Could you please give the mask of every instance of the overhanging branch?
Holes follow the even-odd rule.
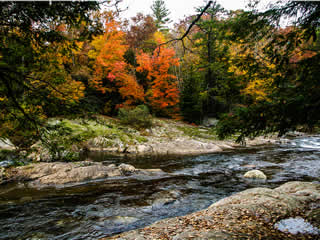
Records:
[[[189,34],[193,26],[200,20],[202,16],[210,6],[213,2],[214,1],[209,1],[207,5],[205,7],[197,16],[191,23],[185,33],[179,38],[172,39],[164,43],[162,43],[158,45],[158,46],[160,52],[160,47],[164,45],[168,44],[175,41],[181,41],[184,46],[184,42],[183,41],[185,37]]]

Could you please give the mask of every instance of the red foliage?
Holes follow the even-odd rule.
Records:
[[[98,53],[96,58],[94,75],[90,84],[103,93],[114,91],[118,91],[123,99],[125,105],[130,105],[140,101],[144,101],[144,92],[142,87],[137,82],[134,76],[129,73],[129,67],[124,58],[124,54],[128,48],[128,46],[124,44],[124,33],[120,30],[120,25],[111,16],[106,20],[105,31],[102,41],[98,39],[91,44],[97,49],[101,49]],[[111,82],[115,83],[116,89],[108,87],[103,81],[106,79]]]
[[[153,110],[163,115],[168,115],[174,117],[178,114],[179,92],[177,84],[177,80],[176,76],[170,73],[170,68],[179,65],[179,62],[177,58],[175,58],[175,52],[173,49],[161,47],[159,52],[159,48],[155,49],[152,56],[149,56],[148,54],[140,52],[137,57],[137,61],[139,65],[136,70],[139,72],[147,72],[147,77],[150,81],[151,88],[147,94],[149,100]]]

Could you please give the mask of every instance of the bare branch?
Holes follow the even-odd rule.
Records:
[[[185,33],[179,38],[172,39],[164,43],[162,43],[158,45],[159,51],[160,53],[160,47],[164,45],[168,44],[175,41],[181,41],[184,47],[184,43],[183,41],[185,37],[189,34],[193,26],[200,20],[202,16],[210,6],[213,2],[214,1],[209,1],[208,3],[202,11],[197,16],[191,23]]]
[[[114,0],[116,1],[112,4],[110,4],[112,2],[109,0],[104,0],[106,1],[102,1],[98,4],[102,4],[101,5],[106,3],[110,5],[107,6],[110,7],[114,7],[118,16],[119,16],[120,13],[125,11],[128,10],[128,7],[124,8],[126,9],[120,9],[119,4],[123,2],[123,0]]]

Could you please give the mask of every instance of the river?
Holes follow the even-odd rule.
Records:
[[[108,179],[88,182],[64,188],[49,188],[40,190],[30,189],[21,184],[14,184],[0,185],[0,239],[19,239],[23,240],[54,239],[96,239],[148,225],[158,220],[165,218],[184,215],[207,207],[216,201],[240,191],[254,187],[276,187],[288,181],[320,181],[320,136],[312,136],[293,139],[283,144],[239,149],[227,152],[193,157],[138,158],[134,159],[109,157],[102,153],[91,154],[90,158],[96,161],[101,161],[106,164],[126,162],[133,165],[137,168],[160,168],[169,173],[170,177],[133,179],[129,177]],[[245,172],[252,169],[260,169],[268,176],[268,181],[248,180],[242,177]]]

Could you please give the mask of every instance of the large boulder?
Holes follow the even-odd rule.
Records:
[[[40,187],[62,185],[72,183],[80,183],[84,181],[114,177],[132,175],[134,174],[151,176],[164,175],[165,173],[159,169],[137,169],[128,164],[122,164],[118,166],[111,164],[107,166],[99,162],[83,161],[82,162],[66,163],[62,162],[44,163],[31,164],[26,166],[14,168],[8,171],[8,178],[12,180],[21,181],[28,181],[30,187]]]
[[[310,210],[315,210],[312,208],[320,202],[320,184],[315,183],[297,182],[289,182],[273,190],[266,188],[256,188],[247,190],[221,200],[213,204],[207,209],[185,216],[162,220],[155,223],[150,226],[141,229],[130,231],[107,239],[127,240],[140,239],[138,240],[157,239],[173,239],[177,240],[188,239],[273,239],[320,239],[312,234],[306,234],[301,238],[296,238],[288,233],[282,232],[275,228],[275,224],[278,220],[293,216],[307,217]]]
[[[258,170],[251,170],[247,172],[244,175],[245,178],[258,179],[266,180],[267,178],[266,176],[262,171]]]

